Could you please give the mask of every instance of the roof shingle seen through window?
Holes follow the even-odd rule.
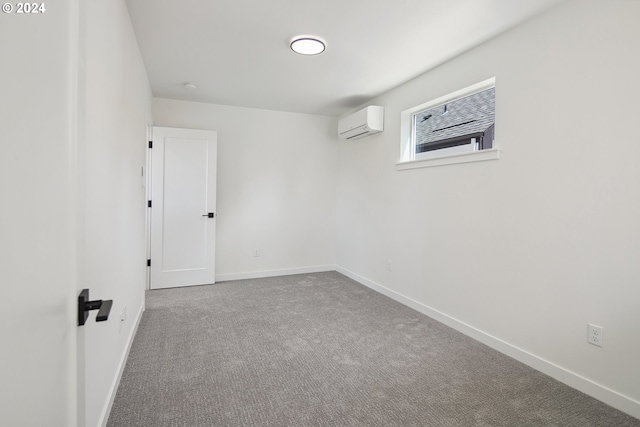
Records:
[[[416,114],[416,146],[423,144],[485,132],[495,121],[495,87],[427,110]]]

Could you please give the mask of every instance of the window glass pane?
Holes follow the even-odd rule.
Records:
[[[495,88],[491,88],[472,95],[451,101],[447,103],[414,114],[413,119],[414,126],[413,130],[415,153],[416,159],[447,154],[452,154],[493,148],[495,115]]]

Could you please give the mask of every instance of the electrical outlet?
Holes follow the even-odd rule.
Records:
[[[122,309],[120,315],[119,332],[123,331],[122,330],[123,325],[126,321],[126,304]]]
[[[603,328],[599,326],[591,324],[588,324],[588,342],[594,345],[602,347],[603,345]]]
[[[259,257],[260,255],[259,249],[257,248],[255,248],[254,251],[254,257]]]

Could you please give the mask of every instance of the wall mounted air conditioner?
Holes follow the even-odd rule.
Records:
[[[381,106],[369,106],[343,118],[338,123],[338,134],[340,138],[351,140],[357,140],[383,131],[383,124],[384,108]]]

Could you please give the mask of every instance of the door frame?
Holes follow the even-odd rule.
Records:
[[[153,125],[149,124],[147,127],[147,140],[145,141],[146,159],[146,163],[144,172],[145,198],[146,207],[145,212],[145,222],[146,246],[145,259],[147,263],[146,273],[145,290],[151,290],[151,271],[149,263],[151,256],[151,208],[147,202],[151,200],[152,192],[152,152],[153,130]]]

